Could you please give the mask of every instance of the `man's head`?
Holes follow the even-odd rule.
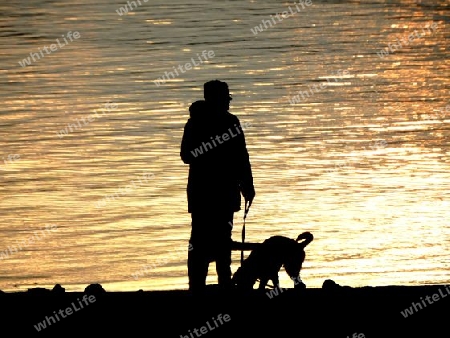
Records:
[[[230,95],[229,90],[227,83],[219,80],[212,80],[204,83],[204,95],[205,101],[212,105],[217,107],[222,108],[228,111],[229,107],[229,102],[233,99]]]

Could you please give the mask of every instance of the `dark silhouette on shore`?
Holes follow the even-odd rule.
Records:
[[[260,291],[222,293],[216,285],[208,285],[205,289],[205,297],[196,298],[187,290],[113,292],[104,290],[101,284],[88,285],[83,291],[67,292],[63,286],[57,284],[53,289],[35,288],[19,292],[0,292],[0,315],[3,332],[13,332],[16,337],[29,337],[96,336],[102,337],[113,336],[123,332],[127,336],[140,335],[144,332],[162,332],[164,337],[197,337],[206,333],[200,329],[206,325],[207,337],[272,337],[271,332],[276,332],[274,337],[291,337],[293,332],[299,332],[298,337],[314,338],[319,337],[367,337],[422,337],[425,329],[428,337],[441,337],[448,321],[450,286],[444,285],[356,287],[343,286],[330,279],[325,279],[322,288],[291,289]],[[218,317],[227,318],[223,323]]]
[[[187,188],[188,211],[191,215],[191,235],[189,241],[193,248],[188,253],[188,266],[189,290],[194,292],[203,291],[206,285],[209,264],[215,260],[219,286],[225,288],[231,287],[231,250],[233,217],[235,212],[241,211],[241,193],[247,203],[251,204],[255,195],[252,172],[243,129],[238,118],[229,112],[229,105],[232,100],[227,83],[217,80],[212,80],[204,84],[204,100],[194,102],[190,108],[190,117],[185,125],[180,152],[181,158],[184,163],[189,165],[189,174]]]

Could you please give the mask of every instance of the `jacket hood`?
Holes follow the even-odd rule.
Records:
[[[208,106],[205,100],[198,100],[191,104],[190,108],[189,106],[190,117],[193,118],[198,118],[204,116],[208,111]]]

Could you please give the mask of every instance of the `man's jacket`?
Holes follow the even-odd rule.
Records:
[[[189,174],[187,188],[188,212],[223,211],[231,211],[235,212],[241,210],[241,193],[245,195],[246,191],[254,190],[252,172],[244,134],[238,118],[229,112],[217,113],[208,109],[197,111],[191,111],[191,115],[185,126],[181,146],[181,158],[185,164],[189,164]]]

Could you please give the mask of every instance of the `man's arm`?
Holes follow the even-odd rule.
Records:
[[[239,139],[238,156],[240,164],[240,170],[239,181],[241,189],[242,194],[246,202],[248,201],[250,206],[255,196],[255,191],[253,181],[252,169],[251,166],[245,138],[244,132],[241,127],[241,136]],[[238,119],[239,125],[240,127],[241,125]]]

